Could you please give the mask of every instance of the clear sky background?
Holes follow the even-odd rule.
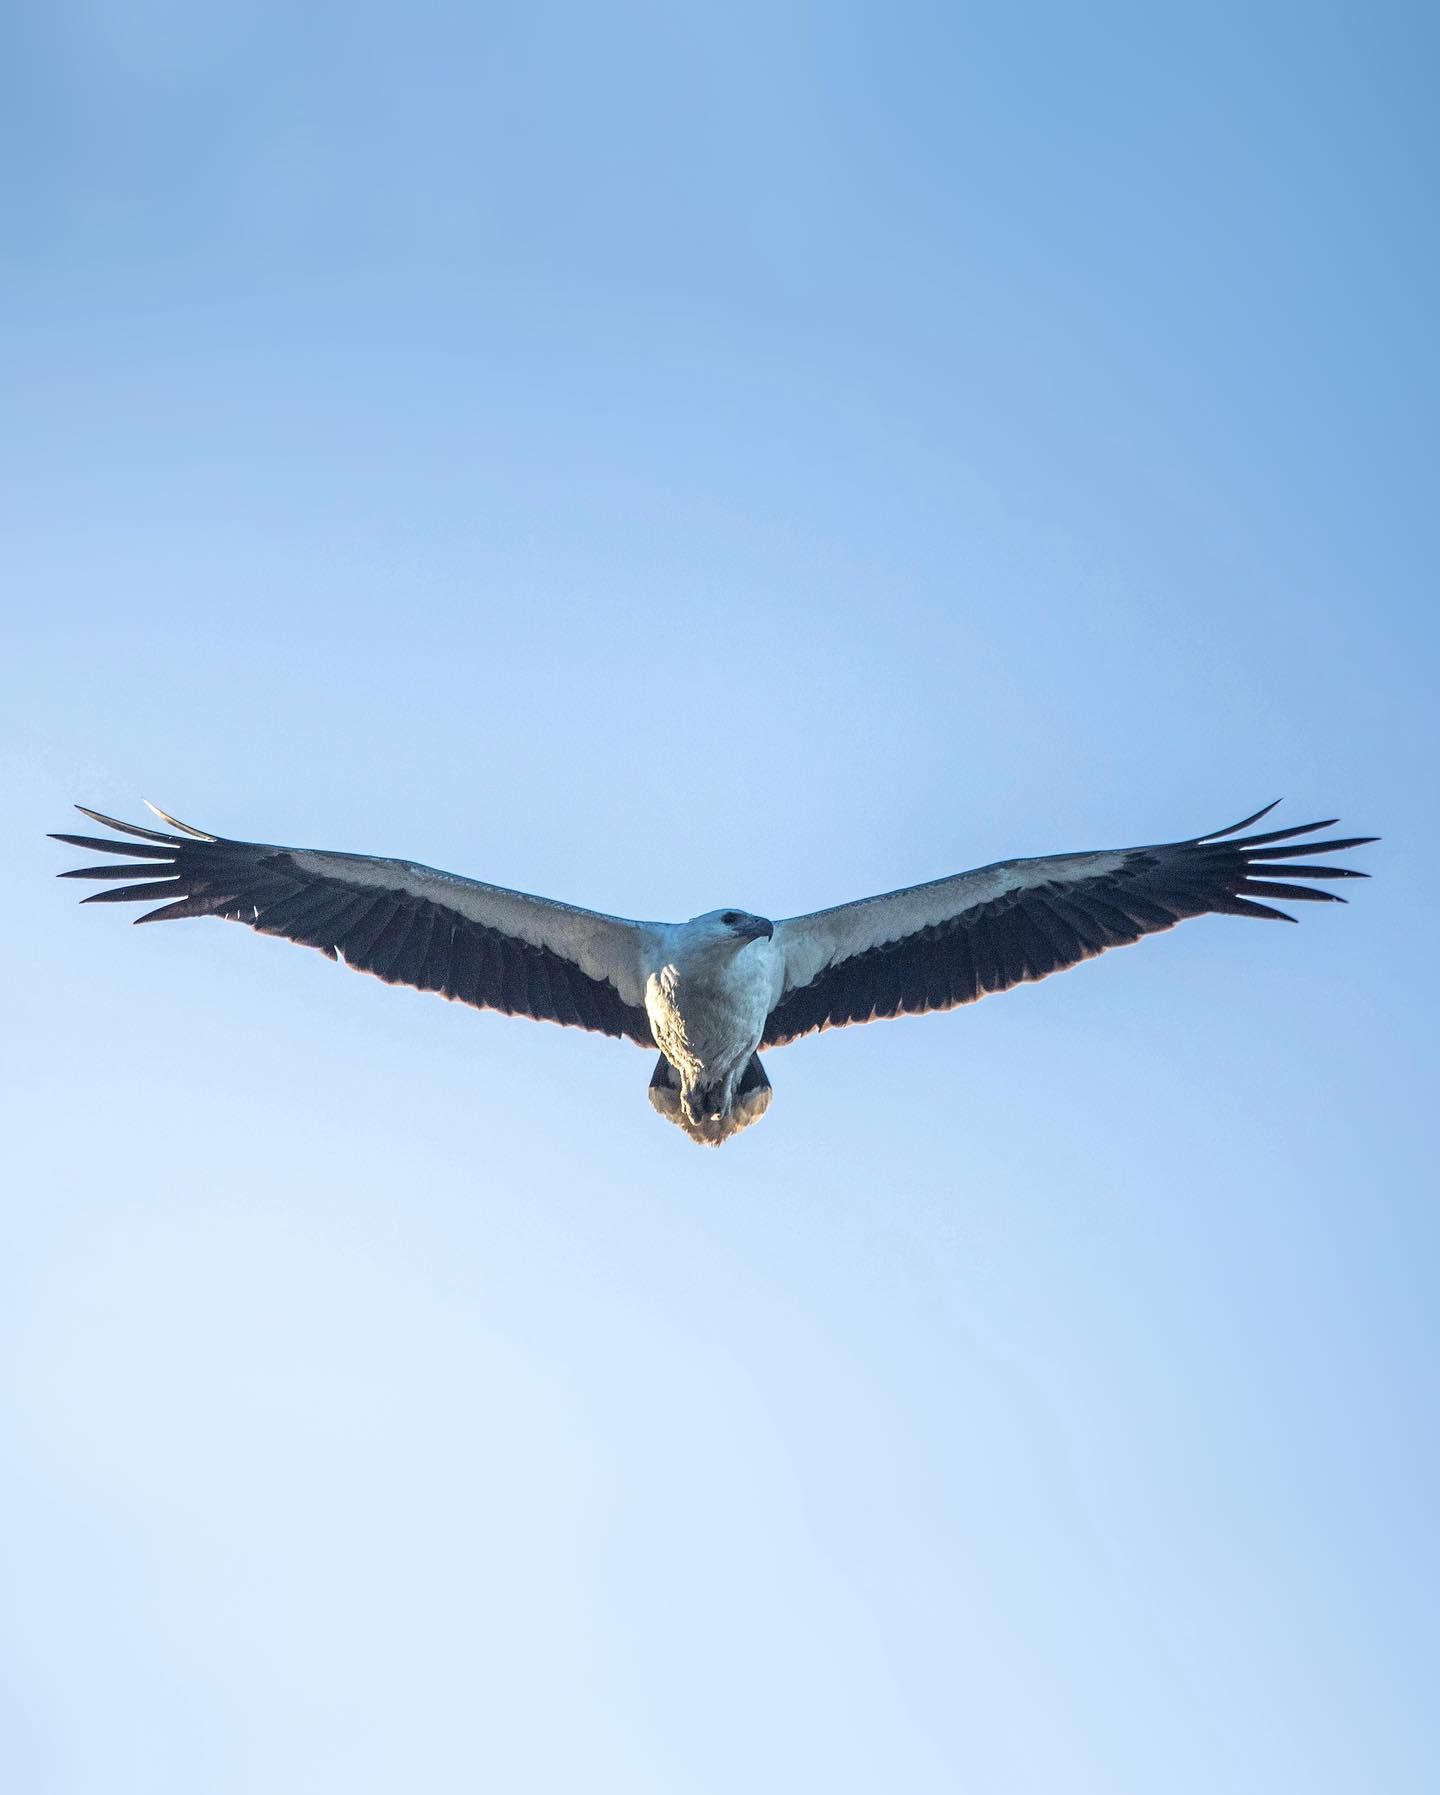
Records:
[[[946,1793],[1019,1795],[1419,1795],[1436,1787],[1435,1103],[1435,12],[1423,6],[266,5],[52,0],[8,10],[4,56],[3,790],[5,1187],[0,1262],[0,1784],[22,1795]],[[1167,839],[1223,825],[1268,800],[1384,837],[1348,910],[1310,906],[1299,929],[1214,918],[954,1015],[825,1035],[771,1057],[776,1099],[761,1127],[707,1155],[649,1111],[650,1056],[605,1039],[470,1013],[213,923],[142,930],[53,880],[72,799],[133,817],[142,795],[220,833],[404,856],[632,915],[680,917],[724,903],[782,915],[1009,856]]]

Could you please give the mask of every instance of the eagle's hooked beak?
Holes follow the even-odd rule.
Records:
[[[773,939],[774,926],[771,921],[761,918],[753,918],[738,931],[748,940],[767,939]]]

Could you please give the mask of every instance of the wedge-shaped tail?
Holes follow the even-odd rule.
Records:
[[[693,1140],[702,1145],[719,1146],[759,1120],[767,1111],[773,1090],[759,1057],[756,1053],[750,1059],[736,1087],[732,1105],[728,1115],[692,1124],[681,1103],[681,1082],[679,1073],[662,1054],[659,1058],[649,1085],[649,1100],[657,1112],[678,1126]]]

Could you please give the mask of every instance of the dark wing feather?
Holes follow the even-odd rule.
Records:
[[[1332,826],[1334,820],[1256,835],[1239,835],[1274,805],[1223,831],[1186,841],[1115,851],[1001,863],[970,874],[782,923],[776,932],[795,971],[769,1018],[761,1046],[781,1046],[812,1031],[885,1017],[947,1009],[1028,982],[1202,914],[1215,913],[1294,921],[1263,899],[1344,902],[1337,894],[1289,882],[1368,876],[1352,868],[1291,864],[1297,858],[1362,846],[1378,838],[1338,838],[1302,843],[1298,838]]]
[[[135,920],[149,922],[211,915],[310,947],[388,982],[434,991],[471,1006],[579,1026],[652,1047],[653,1039],[638,987],[628,972],[629,934],[647,927],[460,879],[408,863],[242,842],[211,836],[168,818],[183,833],[169,834],[130,825],[77,806],[97,823],[145,843],[63,833],[54,838],[81,848],[133,857],[128,862],[71,869],[60,877],[127,882],[88,895],[84,902],[164,901]],[[596,971],[608,944],[625,970],[613,980]],[[537,938],[525,939],[516,929],[515,918]]]

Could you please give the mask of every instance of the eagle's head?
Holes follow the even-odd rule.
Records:
[[[717,946],[727,946],[736,951],[756,940],[773,937],[774,923],[767,919],[739,909],[725,909],[705,913],[692,919],[687,926],[687,932],[693,932],[696,939],[707,939]]]

